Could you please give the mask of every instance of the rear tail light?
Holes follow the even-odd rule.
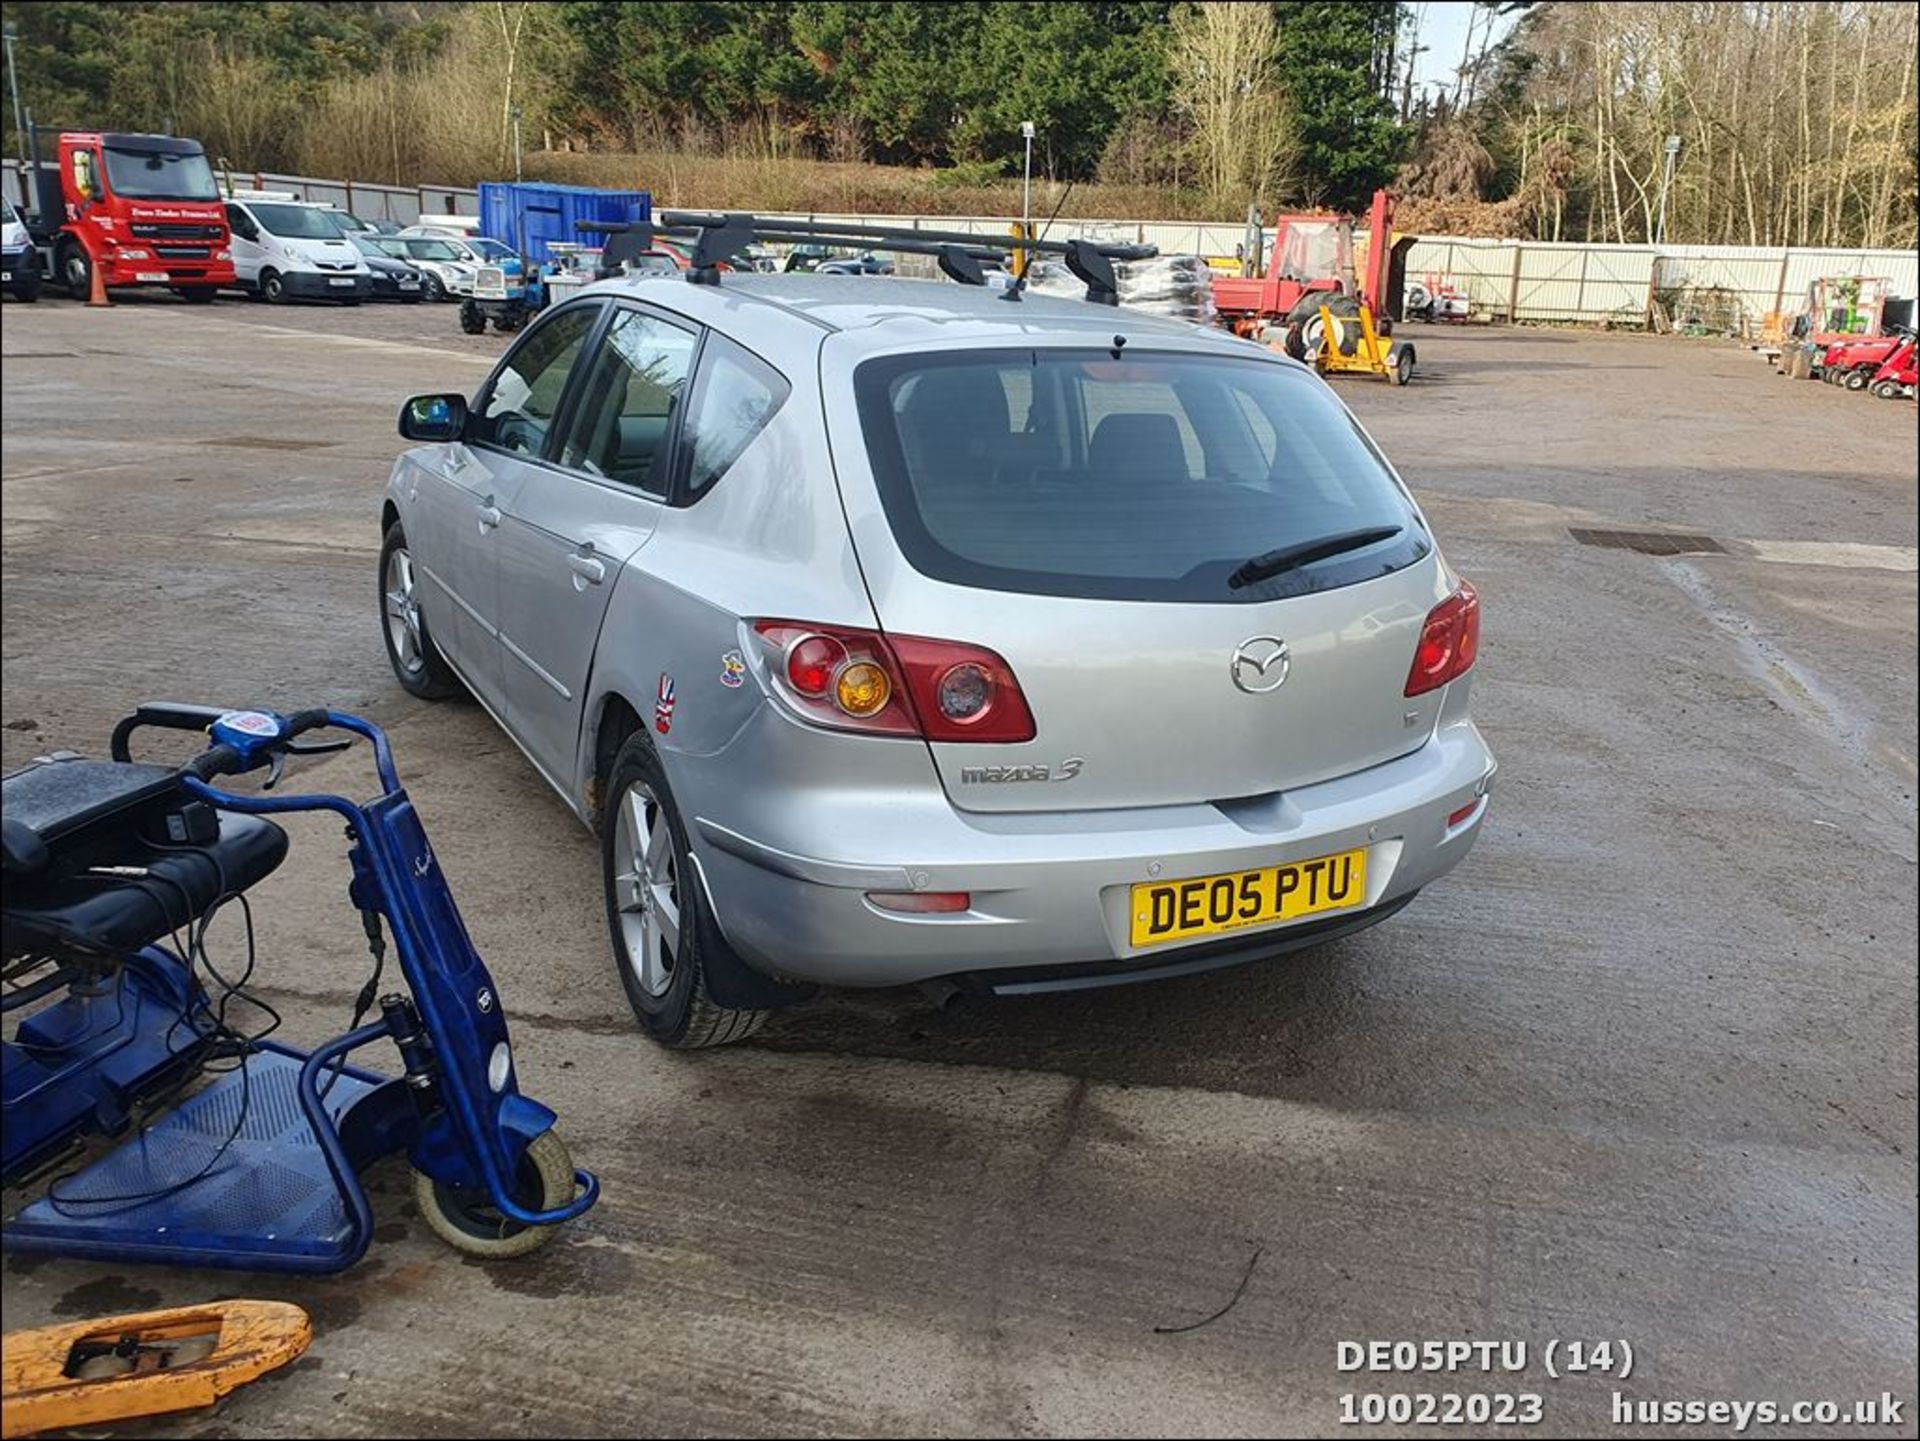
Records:
[[[1447,684],[1470,669],[1477,656],[1480,625],[1480,606],[1476,589],[1464,579],[1457,590],[1428,613],[1405,688],[1407,697],[1418,696]]]
[[[1007,663],[995,653],[976,646],[913,636],[888,636],[887,641],[898,660],[925,737],[933,741],[1012,743],[1030,741],[1036,733],[1034,721],[1018,682]]]
[[[834,728],[952,741],[1015,743],[1031,740],[1035,733],[1032,715],[1012,671],[1000,656],[983,648],[956,642],[796,621],[768,619],[753,622],[768,669],[782,698],[805,718]]]

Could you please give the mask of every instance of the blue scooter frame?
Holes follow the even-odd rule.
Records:
[[[350,897],[363,915],[384,917],[411,996],[382,996],[380,1018],[327,1042],[305,1055],[268,1043],[257,1048],[282,1066],[299,1062],[295,1092],[312,1139],[346,1209],[350,1232],[330,1244],[302,1246],[289,1237],[266,1236],[258,1249],[187,1227],[178,1227],[163,1249],[193,1264],[326,1272],[346,1269],[364,1256],[372,1237],[372,1214],[357,1172],[373,1160],[404,1149],[415,1169],[436,1183],[484,1196],[500,1217],[522,1226],[550,1226],[577,1217],[597,1201],[599,1181],[587,1170],[573,1171],[576,1193],[567,1204],[539,1209],[526,1204],[524,1161],[529,1147],[556,1124],[553,1111],[519,1092],[505,1018],[488,970],[473,946],[414,807],[397,777],[387,737],[376,724],[351,714],[314,710],[288,717],[261,711],[227,712],[207,726],[215,744],[181,770],[185,790],[223,810],[255,815],[331,810],[349,826]],[[295,735],[327,727],[349,730],[371,741],[382,795],[364,806],[334,794],[242,795],[215,788],[213,777],[280,765]],[[5,1229],[9,1247],[129,1259],[160,1260],[153,1242],[128,1241],[122,1232],[41,1200]],[[346,1065],[350,1053],[385,1038],[397,1044],[406,1071],[390,1080]],[[188,707],[145,707],[115,732],[115,756],[126,759],[126,735],[136,723],[178,727]]]

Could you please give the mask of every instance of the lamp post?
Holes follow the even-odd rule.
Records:
[[[1663,171],[1656,230],[1654,241],[1656,245],[1664,243],[1664,239],[1669,192],[1678,156],[1682,147],[1681,136],[1670,134],[1665,138]]]
[[[21,182],[24,188],[33,185],[33,158],[29,153],[29,141],[19,89],[15,59],[15,44],[18,34],[18,27],[13,21],[4,22],[3,33],[5,53],[17,141],[21,148],[23,163]]]
[[[1034,122],[1026,121],[1021,125],[1025,154],[1023,177],[1023,226],[1030,226],[1031,218],[1030,192],[1031,188],[1031,164],[1033,143],[1036,132]]]

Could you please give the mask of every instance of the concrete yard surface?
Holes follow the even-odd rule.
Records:
[[[0,1276],[8,1328],[236,1294],[294,1300],[311,1310],[317,1337],[306,1358],[203,1415],[134,1430],[192,1436],[664,1434],[1414,1434],[1434,1427],[1341,1425],[1343,1395],[1538,1393],[1543,1425],[1440,1427],[1458,1434],[1607,1432],[1624,1401],[1905,1401],[1903,1420],[1872,1435],[1916,1434],[1916,449],[1914,407],[1775,376],[1756,355],[1724,343],[1601,333],[1408,326],[1422,369],[1407,390],[1354,376],[1335,383],[1406,477],[1486,609],[1475,709],[1501,766],[1486,833],[1464,866],[1381,927],[1288,960],[1178,981],[937,1011],[916,992],[830,995],[727,1051],[671,1056],[638,1035],[612,967],[594,841],[476,705],[417,703],[390,677],[377,631],[377,515],[404,396],[478,386],[505,339],[460,335],[452,307],[278,308],[133,300],[100,312],[51,298],[3,316],[3,756],[8,768],[54,747],[102,753],[112,721],[142,698],[362,710],[383,724],[512,1021],[523,1088],[555,1109],[576,1160],[602,1177],[602,1203],[528,1260],[481,1266],[442,1247],[417,1216],[403,1163],[371,1174],[379,1239],[360,1267],[326,1281],[9,1257]],[[309,1045],[344,1028],[369,964],[351,908],[338,823],[299,821],[289,862],[254,894],[261,993],[286,1016],[281,1038]],[[1525,1371],[1392,1374],[1340,1370],[1342,1341],[1525,1341]],[[1572,530],[1676,531],[1717,541],[1719,553],[1658,556],[1576,542]],[[1632,1375],[1546,1375],[1549,1342],[1629,1342]],[[305,788],[371,793],[360,751],[299,768]],[[222,916],[211,950],[238,957],[238,920]]]

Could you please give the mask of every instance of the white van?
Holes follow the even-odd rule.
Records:
[[[371,295],[372,274],[359,250],[344,238],[337,212],[328,207],[290,200],[234,199],[225,203],[238,286],[276,304],[292,299],[323,299],[355,304]]]

